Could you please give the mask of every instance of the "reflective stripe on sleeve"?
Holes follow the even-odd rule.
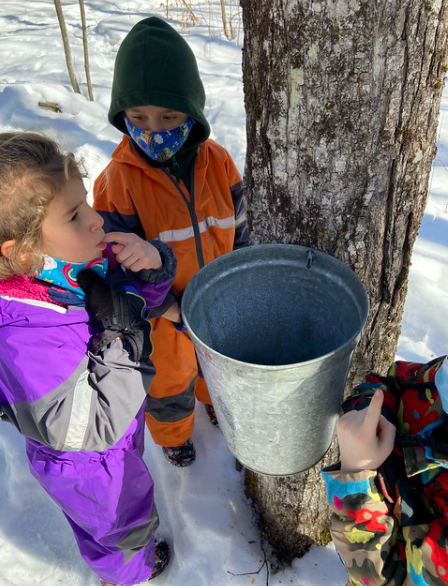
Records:
[[[158,239],[164,242],[180,242],[194,237],[193,225],[186,228],[175,230],[167,230],[159,233]],[[235,226],[235,220],[234,216],[231,216],[221,219],[210,216],[198,223],[200,233],[207,232],[210,227],[216,227],[222,229],[227,229]]]

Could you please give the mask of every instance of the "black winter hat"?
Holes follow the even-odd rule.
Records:
[[[153,105],[182,112],[194,118],[202,127],[202,132],[194,131],[200,143],[207,139],[210,133],[210,127],[204,115],[205,93],[193,52],[181,35],[172,27],[160,18],[150,17],[139,22],[131,30],[121,44],[115,62],[111,101],[108,117],[111,124],[122,132],[128,134],[121,112],[125,109],[140,106]]]

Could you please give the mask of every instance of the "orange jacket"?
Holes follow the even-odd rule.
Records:
[[[202,265],[224,254],[247,244],[247,231],[241,178],[232,159],[225,149],[210,139],[200,144],[191,174],[194,189],[188,189],[182,181],[178,183],[168,168],[153,167],[132,147],[128,137],[124,137],[112,156],[112,160],[96,181],[94,188],[94,206],[105,219],[105,232],[116,231],[133,232],[148,240],[159,239],[171,245],[177,258],[177,273],[173,288],[177,295],[181,295],[189,281]],[[199,377],[194,349],[187,333],[179,331],[165,318],[152,319],[154,350],[152,358],[157,370],[149,393],[146,420],[154,441],[162,446],[179,446],[193,433],[195,397],[204,402],[211,403],[204,381]]]
[[[167,168],[153,168],[141,157],[131,145],[128,136],[124,137],[112,156],[112,160],[94,183],[94,206],[105,219],[105,231],[134,232],[147,240],[158,239],[169,244],[174,250],[178,263],[177,275],[173,285],[174,293],[181,294],[192,277],[201,266],[224,254],[247,244],[247,231],[241,177],[229,153],[210,138],[201,144],[194,165],[192,176],[193,189],[188,189],[181,180],[179,184]]]

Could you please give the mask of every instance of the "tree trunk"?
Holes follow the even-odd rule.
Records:
[[[230,40],[231,38],[228,31],[227,22],[226,11],[225,0],[220,0],[221,12],[223,28],[224,33],[227,39]]]
[[[74,71],[70,47],[66,25],[61,3],[61,0],[54,0],[54,4],[56,10],[62,37],[66,61],[68,71],[72,87],[75,93],[81,93],[76,78]]]
[[[246,191],[252,243],[280,242],[295,243],[323,250],[351,266],[367,287],[371,306],[368,322],[352,363],[347,389],[370,369],[384,372],[394,357],[406,293],[411,253],[424,211],[431,165],[436,152],[436,130],[446,67],[448,10],[446,0],[242,0],[244,32],[243,73],[247,119]],[[319,469],[339,457],[335,444],[323,461],[310,471],[292,477],[275,478],[246,473],[246,490],[259,510],[263,529],[280,558],[288,561],[305,553],[311,543],[326,544],[330,538],[325,493]]]
[[[83,45],[84,57],[84,63],[89,99],[90,101],[94,101],[93,89],[92,86],[90,72],[90,66],[88,48],[87,30],[85,14],[84,0],[79,0],[82,28]]]

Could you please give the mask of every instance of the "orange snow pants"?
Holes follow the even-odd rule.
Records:
[[[187,332],[180,332],[174,327],[172,322],[164,318],[152,319],[152,339],[154,350],[151,356],[156,369],[156,374],[149,390],[146,411],[146,423],[155,443],[165,447],[179,446],[192,436],[194,424],[195,397],[200,401],[208,404],[212,404],[204,379],[198,375],[198,364],[193,344]]]

